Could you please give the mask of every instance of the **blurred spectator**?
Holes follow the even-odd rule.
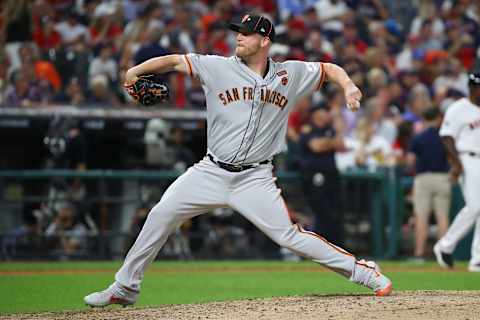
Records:
[[[87,146],[86,141],[78,120],[73,118],[59,116],[55,116],[51,121],[46,135],[44,141],[45,145],[49,152],[49,158],[47,159],[46,166],[47,169],[61,169],[86,170],[87,166]]]
[[[41,105],[41,91],[38,85],[34,83],[29,82],[27,75],[24,70],[18,70],[11,76],[13,85],[11,85],[6,89],[4,105],[7,107],[33,107]]]
[[[66,259],[77,254],[85,253],[88,241],[87,237],[88,235],[88,230],[85,225],[79,222],[76,210],[72,205],[66,204],[60,208],[57,215],[53,221],[48,227],[45,232],[45,236],[47,237],[49,246],[52,250],[52,254],[61,259]]]
[[[269,14],[273,14],[275,9],[276,9],[276,2],[278,1],[272,0],[240,0],[240,4],[242,8],[248,7],[249,11],[258,12],[264,12]]]
[[[150,30],[155,29],[160,29],[164,27],[164,25],[161,19],[163,13],[157,3],[149,2],[144,8],[139,10],[137,18],[128,22],[125,27],[123,31],[123,44],[125,49],[125,45],[133,45],[135,50],[142,43],[145,36]],[[124,13],[128,15],[128,11]]]
[[[288,153],[285,155],[286,167],[291,170],[297,170],[301,156],[300,149],[301,147],[299,143],[300,138],[302,130],[305,126],[309,124],[310,120],[310,113],[311,101],[310,97],[304,97],[299,100],[289,115],[288,121],[287,134],[287,141]]]
[[[226,40],[227,40],[228,33],[224,25],[220,22],[214,22],[209,25],[208,31],[205,35],[209,48],[209,54],[215,54],[224,56],[229,55],[232,49],[229,44]]]
[[[186,93],[188,102],[191,107],[196,108],[204,109],[206,106],[206,100],[204,92],[200,82],[198,79],[193,78],[191,82],[191,86],[188,89]]]
[[[44,102],[50,102],[53,92],[59,92],[62,88],[62,80],[57,70],[53,64],[48,61],[42,60],[37,60],[31,63],[25,63],[25,69],[34,71],[34,75],[30,79],[37,82],[41,88]]]
[[[285,28],[285,32],[279,32],[276,36],[276,42],[282,44],[290,46],[293,51],[298,51],[297,55],[303,52],[305,45],[305,36],[308,31],[303,20],[299,17],[291,17],[286,23]]]
[[[467,96],[469,92],[468,89],[468,76],[459,60],[454,58],[445,59],[443,63],[441,64],[443,68],[442,73],[437,76],[433,83],[433,89],[436,94],[449,89],[454,89],[460,92],[464,95]]]
[[[6,106],[5,105],[5,101],[6,97],[5,95],[6,91],[9,86],[10,81],[8,81],[8,76],[9,60],[7,55],[4,50],[0,49],[0,107]]]
[[[134,57],[134,63],[135,65],[143,62],[151,58],[159,56],[163,56],[169,54],[170,52],[160,44],[160,40],[163,35],[162,29],[156,27],[146,31],[144,37],[145,41],[139,48]]]
[[[344,48],[349,45],[353,46],[354,50],[351,54],[355,54],[352,58],[358,57],[358,55],[362,55],[366,53],[368,48],[368,45],[359,35],[357,27],[354,23],[351,22],[344,24],[341,36],[337,36],[334,41],[336,48]]]
[[[435,36],[433,32],[433,24],[432,20],[428,19],[422,22],[419,33],[418,32],[419,49],[424,51],[433,50],[439,50],[443,49],[443,45],[442,40]]]
[[[274,61],[278,62],[282,62],[286,61],[290,51],[290,47],[287,45],[277,43],[273,43],[270,48],[270,56]]]
[[[434,211],[437,225],[437,239],[439,239],[447,232],[449,221],[449,215],[451,195],[451,186],[448,175],[449,166],[445,149],[440,137],[439,131],[442,120],[442,116],[438,107],[431,107],[423,112],[423,118],[425,122],[425,129],[414,137],[410,146],[410,163],[415,163],[416,169],[416,175],[414,180],[413,193],[413,199],[415,219],[415,247],[414,256],[418,259],[425,259],[425,248],[429,232],[429,219],[431,211]]]
[[[139,20],[137,19],[142,19],[143,13],[147,12],[147,8],[153,3],[149,0],[123,0],[122,3],[123,7],[122,8],[123,14],[127,22],[127,26],[131,21]]]
[[[277,0],[278,12],[282,21],[286,20],[292,16],[298,16],[300,15],[310,8],[314,8],[313,7],[318,0]]]
[[[214,1],[211,9],[200,17],[200,24],[202,28],[203,32],[208,32],[209,25],[215,22],[226,22],[231,20],[232,18],[233,4],[229,1]]]
[[[151,167],[159,168],[167,170],[174,170],[183,171],[196,161],[195,154],[184,144],[186,143],[184,130],[180,127],[173,127],[168,123],[161,119],[152,119],[147,123],[147,127],[145,132],[144,141],[146,145],[146,163]]]
[[[404,120],[398,126],[398,133],[395,141],[392,146],[395,158],[395,164],[401,166],[407,166],[407,154],[413,134],[413,126],[411,122]],[[409,171],[407,167],[408,172]]]
[[[418,8],[418,14],[413,20],[410,26],[409,35],[411,37],[415,37],[419,36],[422,27],[427,20],[431,25],[431,31],[433,37],[439,39],[443,39],[445,32],[445,25],[439,14],[439,9],[437,5],[434,1],[430,1],[420,0]]]
[[[30,212],[24,214],[22,224],[4,235],[1,245],[1,255],[6,259],[8,259],[17,256],[17,254],[21,254],[20,258],[24,259],[38,253],[42,246],[41,235],[41,226],[35,216]]]
[[[144,224],[147,218],[150,208],[145,205],[141,205],[136,209],[131,222],[130,227],[128,231],[128,236],[124,245],[124,250],[123,248],[124,255],[126,255],[134,243]]]
[[[384,2],[380,0],[364,0],[360,1],[347,1],[351,7],[355,12],[363,17],[367,18],[369,20],[384,20],[388,18],[389,14],[384,5]]]
[[[8,0],[2,12],[3,24],[5,25],[2,30],[4,34],[2,37],[5,42],[5,50],[8,55],[11,64],[9,74],[14,69],[18,69],[21,63],[19,54],[19,48],[24,44],[32,41],[32,35],[33,27],[31,6],[32,2],[29,0]]]
[[[250,239],[247,235],[246,229],[236,223],[232,223],[234,211],[229,208],[219,208],[214,210],[209,218],[209,225],[206,231],[205,246],[204,250],[206,250],[209,258],[210,256],[211,259],[212,253],[219,254],[225,257],[233,258],[244,257],[248,254],[245,248],[250,247],[249,242]],[[254,242],[258,245],[258,241]]]
[[[337,86],[327,85],[325,92],[325,98],[328,104],[330,110],[333,117],[333,124],[336,131],[343,136],[350,136],[355,127],[361,112],[351,112],[346,106],[343,92]]]
[[[414,87],[410,92],[407,109],[403,117],[406,120],[411,121],[414,125],[414,131],[417,133],[422,130],[421,116],[423,112],[427,109],[432,106],[431,97],[427,87],[423,84],[419,84]]]
[[[324,32],[330,37],[334,37],[338,35],[342,32],[343,26],[342,17],[347,14],[348,8],[346,5],[344,0],[318,0],[314,5],[318,16],[322,24]]]
[[[182,172],[195,163],[196,159],[194,154],[186,145],[185,131],[180,127],[176,126],[171,129],[170,134],[169,145],[172,151],[173,157],[172,155],[173,162],[172,169]]]
[[[366,95],[368,96],[372,96],[376,95],[379,91],[387,86],[388,82],[388,80],[386,72],[380,68],[376,67],[369,70],[366,77],[367,81],[367,90]]]
[[[98,74],[90,79],[89,85],[90,93],[87,100],[88,104],[93,106],[108,107],[116,107],[120,105],[120,101],[115,92],[110,91],[110,85],[107,76],[102,74]]]
[[[383,102],[379,96],[368,99],[366,105],[365,115],[369,120],[370,123],[374,126],[375,134],[383,137],[390,145],[395,141],[397,134],[397,128],[395,124],[391,119],[387,118],[387,107],[384,101]]]
[[[103,45],[99,47],[99,52],[98,56],[94,58],[90,64],[89,69],[89,78],[91,79],[98,75],[104,75],[108,77],[110,83],[115,83],[117,79],[118,69],[117,62],[113,59],[112,54],[112,47],[109,45]]]
[[[82,86],[77,78],[71,78],[69,82],[66,86],[65,89],[58,93],[54,98],[54,103],[77,106],[84,106],[86,103],[86,98]]]
[[[303,129],[299,139],[300,159],[300,167],[302,178],[302,184],[309,205],[315,216],[315,231],[324,236],[330,241],[337,243],[343,243],[343,235],[342,220],[339,201],[340,187],[340,180],[335,161],[335,154],[336,150],[344,149],[343,138],[335,132],[332,123],[332,119],[326,102],[322,102],[311,108],[309,125]]]
[[[88,73],[91,54],[88,41],[84,37],[80,37],[75,43],[70,46],[61,46],[59,50],[49,50],[48,58],[55,66],[59,73],[62,80],[62,84],[65,86],[69,82],[71,78],[77,78],[83,88],[88,88]]]
[[[388,142],[384,137],[375,134],[375,127],[367,118],[363,117],[357,121],[357,126],[352,137],[347,137],[345,140],[346,151],[339,154],[337,158],[341,164],[342,169],[354,166],[365,167],[372,169],[382,166],[392,165],[394,162],[394,157],[391,145]]]
[[[83,171],[87,169],[87,158],[88,152],[86,140],[79,123],[76,119],[66,117],[56,116],[51,121],[46,135],[43,140],[48,152],[48,157],[45,164],[45,169],[66,169],[79,171]],[[55,177],[50,182],[48,193],[48,198],[47,209],[55,212],[67,201],[74,203],[80,203],[85,199],[86,193],[86,188],[84,183],[79,179],[67,179],[60,177]]]
[[[313,32],[314,31],[321,31],[322,27],[322,25],[319,18],[317,14],[317,12],[313,4],[309,5],[307,5],[307,9],[303,12],[302,16],[307,29]]]
[[[302,127],[310,122],[310,111],[311,101],[309,97],[307,97],[299,100],[293,109],[289,116],[287,134],[287,139],[292,142],[296,143],[299,141]]]
[[[314,30],[309,33],[307,41],[305,45],[306,53],[306,60],[313,61],[332,62],[335,56],[333,44],[324,37],[321,32],[317,30]]]
[[[48,16],[43,16],[41,22],[37,24],[33,33],[33,39],[43,56],[48,55],[48,50],[52,49],[56,49],[58,50],[61,44],[62,38],[59,32],[55,28],[55,23],[53,19]]]
[[[401,51],[403,43],[402,42],[402,35],[400,30],[400,26],[394,20],[390,19],[385,21],[373,21],[369,23],[369,35],[374,46],[381,48],[383,48],[391,54],[395,54]]]
[[[409,36],[404,44],[402,50],[396,55],[395,60],[397,70],[401,72],[406,72],[413,71],[415,66],[414,65],[414,57],[422,52],[419,48],[419,40],[418,36]]]
[[[457,3],[453,6],[451,8],[446,17],[446,30],[447,32],[446,49],[451,56],[455,57],[461,61],[465,69],[469,70],[473,65],[475,59],[476,49],[480,43],[480,37],[476,31],[480,26],[480,22],[477,16],[476,21],[467,15],[468,7],[466,1],[456,1]],[[471,5],[476,6],[477,12],[479,4],[477,3]]]
[[[195,22],[190,19],[195,10],[186,4],[182,5],[175,6],[173,21],[176,23],[170,23],[172,27],[168,35],[170,47],[171,51],[178,52],[191,52],[195,51],[195,35],[192,31],[196,29]],[[173,47],[178,47],[178,51],[173,49]],[[227,37],[227,32],[225,32],[225,37]],[[226,53],[230,55],[230,52]],[[178,45],[175,43],[178,42]]]
[[[92,44],[94,48],[103,45],[109,45],[116,49],[120,48],[121,37],[122,33],[122,28],[118,20],[117,4],[114,2],[102,2],[95,8],[89,28]]]
[[[465,97],[465,95],[458,91],[454,89],[448,89],[444,94],[442,98],[440,100],[439,107],[442,113],[445,113],[451,104],[461,98]]]
[[[396,118],[401,118],[401,114],[405,111],[406,96],[403,90],[402,86],[399,81],[395,80],[391,80],[388,86],[388,95],[389,111],[392,116]]]
[[[73,45],[80,41],[90,41],[90,35],[88,31],[87,27],[79,22],[80,17],[72,11],[71,11],[66,13],[66,14],[60,22],[55,25],[55,29],[61,36],[63,45],[68,46]]]

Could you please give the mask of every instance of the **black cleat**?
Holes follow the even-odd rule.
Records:
[[[454,264],[453,255],[454,254],[447,254],[449,253],[442,252],[438,244],[436,244],[433,249],[437,261],[440,266],[444,268],[453,269]]]

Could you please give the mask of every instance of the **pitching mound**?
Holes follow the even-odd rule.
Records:
[[[132,319],[223,319],[227,320],[236,319],[246,320],[269,319],[279,320],[290,319],[340,319],[344,320],[373,319],[420,319],[424,320],[459,319],[478,319],[480,314],[480,291],[405,291],[398,292],[391,296],[382,298],[368,295],[351,295],[288,297],[234,301],[184,305],[166,305],[153,308],[132,308],[110,307],[103,309],[90,309],[80,312],[75,312],[11,315],[0,319],[59,319],[78,320],[91,319],[95,320]]]

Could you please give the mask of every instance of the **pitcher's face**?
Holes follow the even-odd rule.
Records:
[[[264,37],[256,33],[245,33],[239,32],[237,36],[237,40],[236,44],[237,44],[235,51],[236,55],[241,58],[246,58],[250,56],[254,55],[259,52],[262,47],[262,42]]]

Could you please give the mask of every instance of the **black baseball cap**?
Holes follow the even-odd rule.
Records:
[[[312,114],[317,111],[319,110],[323,110],[328,112],[330,110],[328,102],[325,100],[321,100],[311,106],[309,109],[310,114]]]
[[[273,25],[271,21],[267,18],[262,16],[252,15],[247,14],[243,16],[241,22],[233,22],[229,24],[229,29],[238,32],[257,33],[261,35],[269,38],[273,42],[275,38],[275,30]]]
[[[472,73],[470,74],[469,75],[469,85],[471,86],[473,85],[480,86],[480,73]]]

